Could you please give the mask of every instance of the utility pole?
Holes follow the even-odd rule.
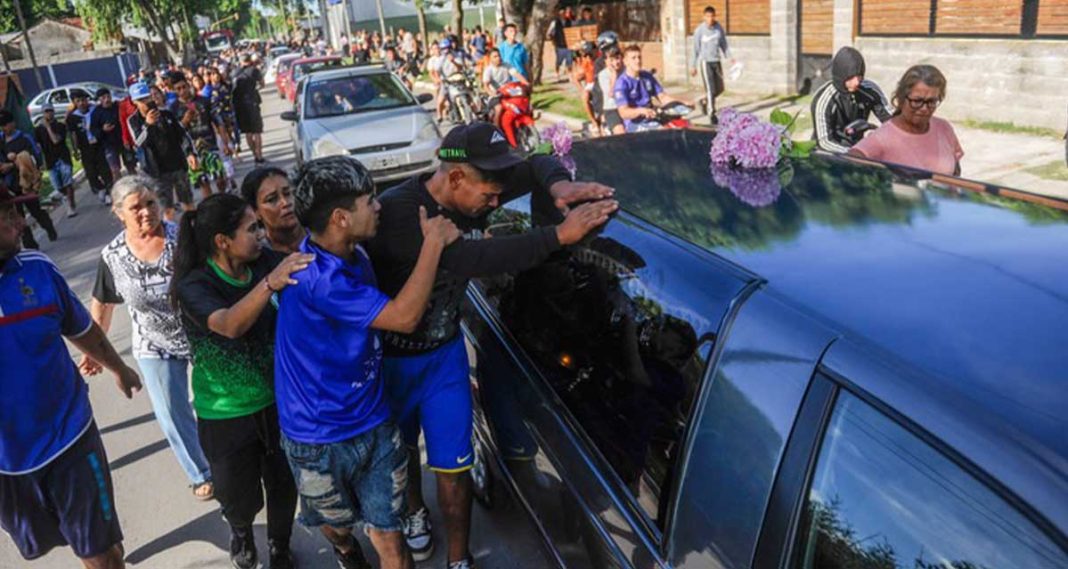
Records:
[[[387,34],[384,18],[384,12],[382,2],[382,0],[376,0],[377,9],[378,13],[381,34],[384,39]]]
[[[14,5],[17,17],[23,36],[39,88],[43,90],[48,88],[45,84],[36,60],[31,41],[29,36],[20,2],[20,0],[13,0]]]

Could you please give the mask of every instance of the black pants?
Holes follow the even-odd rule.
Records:
[[[97,194],[103,191],[109,191],[113,183],[112,174],[105,155],[104,148],[102,142],[84,147],[79,148],[81,155],[82,164],[84,169],[86,178],[93,193]]]
[[[251,527],[257,513],[263,508],[265,492],[267,511],[267,532],[269,540],[288,545],[297,503],[297,492],[286,457],[279,444],[280,431],[276,406],[272,405],[251,415],[223,420],[198,419],[198,433],[203,450],[211,468],[215,498],[220,502],[223,513],[230,525],[240,531]]]
[[[39,199],[17,204],[16,208],[19,215],[25,215],[27,211],[38,223],[46,232],[50,240],[54,241],[57,237],[57,233],[50,216],[42,207]],[[39,249],[38,245],[32,234],[32,230],[27,224],[22,231],[22,241],[24,248],[31,249]]]
[[[715,62],[699,62],[701,74],[705,87],[708,104],[708,110],[710,118],[715,117],[716,113],[715,100],[725,90],[721,63],[717,61]]]

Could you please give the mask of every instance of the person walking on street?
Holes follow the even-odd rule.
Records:
[[[694,46],[691,76],[695,76],[700,72],[705,88],[706,101],[710,122],[714,127],[718,122],[716,112],[715,99],[725,90],[721,60],[721,54],[733,61],[726,37],[726,32],[716,19],[716,9],[712,6],[707,6],[704,10],[702,23],[698,25],[694,33]]]
[[[97,105],[92,125],[93,133],[103,146],[105,160],[109,168],[112,180],[116,180],[121,177],[122,169],[122,135],[120,123],[119,108],[113,101],[110,89],[105,87],[98,90],[96,94]]]
[[[368,169],[349,157],[335,156],[305,162],[296,177],[297,217],[311,232],[300,245],[300,252],[315,254],[315,260],[281,293],[276,339],[275,390],[285,451],[298,486],[301,505],[301,523],[319,529],[331,544],[341,567],[355,569],[369,568],[351,531],[362,523],[385,569],[410,568],[414,565],[402,532],[408,456],[385,399],[381,366],[382,346],[379,331],[412,332],[427,306],[442,250],[459,237],[458,229],[442,215],[429,219],[425,210],[419,214],[422,242],[411,276],[392,299],[379,290],[368,256],[359,245],[375,235],[379,208],[374,196],[375,186]]]
[[[570,73],[572,63],[572,54],[567,44],[565,34],[565,28],[569,25],[565,18],[565,7],[559,7],[557,11],[557,16],[550,24],[547,34],[547,39],[550,39],[553,43],[555,55],[555,69],[558,83],[565,82],[567,77]],[[560,72],[563,68],[563,74]]]
[[[256,568],[258,559],[252,528],[254,517],[266,505],[270,569],[291,569],[295,566],[290,551],[290,539],[297,502],[296,488],[281,446],[277,410],[274,399],[274,342],[277,307],[276,293],[292,283],[291,275],[307,266],[314,256],[298,253],[287,256],[261,247],[262,228],[251,208],[240,197],[222,193],[204,199],[194,211],[183,214],[175,255],[171,297],[190,344],[193,363],[192,386],[199,438],[213,474],[215,496],[230,527],[230,558],[237,569]]]
[[[189,171],[189,183],[199,187],[203,198],[210,196],[212,192],[211,185],[213,180],[219,192],[223,193],[230,187],[223,163],[223,157],[231,154],[230,139],[218,109],[213,107],[208,99],[194,92],[190,84],[182,74],[176,73],[171,76],[170,80],[175,91],[179,97],[182,113],[179,117],[180,122],[190,135],[197,157],[197,167]]]
[[[446,524],[449,569],[470,569],[473,562],[468,546],[471,520],[472,405],[467,354],[460,331],[460,305],[470,278],[524,270],[538,264],[563,246],[572,245],[606,222],[619,205],[610,199],[613,190],[597,183],[572,183],[568,172],[554,157],[538,156],[526,161],[515,154],[499,129],[483,121],[455,127],[444,138],[438,153],[441,164],[436,172],[415,177],[386,191],[381,198],[381,230],[367,247],[385,295],[395,295],[415,279],[427,244],[421,223],[426,211],[446,218],[472,237],[460,239],[444,250],[428,310],[404,330],[389,329],[383,336],[385,357],[382,368],[386,396],[408,446],[408,510],[404,526],[406,542],[418,560],[432,556],[433,544],[429,514],[423,498],[418,443],[421,430],[426,444],[427,464],[436,476],[438,501]],[[572,209],[561,224],[506,238],[484,239],[473,238],[487,227],[487,216],[499,205],[529,192],[561,207],[582,201],[598,200]]]
[[[156,419],[180,465],[193,486],[193,495],[200,500],[211,500],[213,493],[210,469],[198,440],[196,421],[189,401],[188,370],[190,351],[178,314],[171,305],[169,290],[173,272],[173,259],[177,236],[177,226],[162,219],[156,182],[142,174],[121,178],[113,190],[113,211],[124,228],[101,252],[90,310],[93,319],[105,333],[109,330],[115,305],[125,303],[132,323],[132,351],[143,376]],[[100,363],[88,353],[80,362],[80,368],[86,375],[95,375],[101,371]]]
[[[41,175],[39,168],[41,161],[40,151],[34,142],[33,137],[18,130],[13,114],[6,110],[0,110],[0,134],[2,134],[2,149],[0,149],[0,180],[12,195],[31,197],[14,206],[22,214],[29,213],[45,231],[50,241],[54,241],[59,237],[49,213],[43,209],[40,199]],[[23,229],[23,245],[29,249],[37,249],[38,245],[29,227]]]
[[[93,193],[97,195],[102,204],[111,205],[109,192],[113,182],[110,169],[107,162],[103,145],[93,132],[92,123],[96,106],[90,103],[86,94],[81,91],[73,91],[71,96],[74,107],[66,116],[66,125],[72,139],[75,152],[75,157],[81,160],[86,179]]]
[[[306,231],[296,217],[293,190],[286,172],[278,168],[268,166],[255,169],[246,175],[241,186],[241,195],[253,210],[264,227],[266,241],[272,250],[284,253],[295,253],[306,236]]]
[[[505,41],[498,46],[502,61],[517,69],[522,76],[529,81],[530,79],[528,64],[529,62],[529,55],[524,45],[518,41],[517,36],[518,31],[516,25],[512,23],[508,23],[504,28],[505,36]]]
[[[139,111],[129,118],[128,124],[136,144],[141,151],[144,159],[143,171],[158,180],[161,203],[167,220],[172,221],[175,215],[176,200],[187,211],[193,208],[193,199],[187,171],[198,166],[192,140],[174,115],[160,107],[150,88],[142,82],[130,87],[129,95]]]
[[[128,399],[142,387],[137,373],[126,365],[61,275],[55,264],[44,254],[20,250],[19,237],[25,220],[16,208],[17,202],[27,203],[31,196],[0,196],[0,315],[0,393],[0,489],[0,527],[9,535],[26,561],[41,557],[54,548],[69,545],[86,569],[121,569],[125,567],[122,544],[123,536],[115,506],[116,502],[108,460],[90,403],[87,384],[73,364],[64,338],[115,374],[117,385]]]
[[[245,54],[241,60],[241,67],[234,78],[233,99],[238,127],[246,136],[246,140],[253,154],[256,164],[261,164],[266,161],[263,156],[262,142],[263,122],[260,106],[262,101],[258,90],[263,87],[264,81],[258,68],[253,63],[249,55]]]
[[[832,79],[817,90],[813,96],[811,109],[814,125],[813,136],[821,150],[843,154],[864,138],[864,131],[856,132],[851,125],[856,121],[868,121],[874,113],[881,123],[889,122],[895,112],[883,92],[874,82],[865,79],[866,68],[864,58],[858,50],[848,46],[840,49],[832,59]]]
[[[138,162],[137,155],[137,148],[129,128],[129,117],[137,112],[137,107],[132,101],[131,97],[127,96],[118,103],[119,111],[119,122],[123,147],[122,157],[128,174],[136,174]],[[128,87],[137,82],[132,80]]]
[[[43,105],[43,115],[40,124],[35,128],[34,137],[43,155],[45,167],[49,170],[50,179],[53,189],[58,192],[66,198],[68,209],[67,217],[77,216],[75,196],[75,191],[72,174],[72,160],[67,140],[67,130],[64,124],[56,121],[54,107],[50,102]]]

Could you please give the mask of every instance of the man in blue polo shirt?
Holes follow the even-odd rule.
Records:
[[[642,70],[642,55],[640,46],[632,45],[624,49],[624,62],[625,70],[616,81],[613,95],[617,104],[618,112],[623,120],[627,132],[633,132],[639,123],[656,119],[658,107],[674,102],[683,102],[666,93],[656,78],[650,72]]]
[[[28,199],[0,189],[0,371],[0,517],[0,525],[12,538],[25,560],[38,558],[57,546],[69,545],[87,567],[111,569],[124,567],[120,530],[106,453],[92,416],[86,384],[78,372],[62,337],[115,373],[119,387],[128,398],[142,387],[138,376],[118,355],[50,260],[40,252],[20,251],[20,235],[25,221],[15,208],[18,201]]]
[[[428,220],[425,209],[420,213],[424,239],[417,265],[407,283],[392,300],[378,289],[372,266],[360,244],[376,235],[379,209],[370,172],[357,161],[344,155],[308,161],[298,173],[294,191],[297,218],[310,232],[298,249],[316,257],[281,294],[276,337],[275,381],[282,440],[300,495],[302,524],[318,528],[332,544],[340,565],[346,569],[369,568],[351,532],[358,523],[366,528],[383,567],[413,567],[401,530],[406,486],[407,453],[384,396],[381,374],[382,351],[379,330],[409,333],[418,325],[427,304],[443,248],[460,237],[459,230],[442,215]]]

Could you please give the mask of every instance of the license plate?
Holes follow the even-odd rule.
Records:
[[[372,171],[377,171],[389,169],[397,167],[401,164],[400,158],[396,156],[388,156],[371,159],[369,161],[369,166]]]

